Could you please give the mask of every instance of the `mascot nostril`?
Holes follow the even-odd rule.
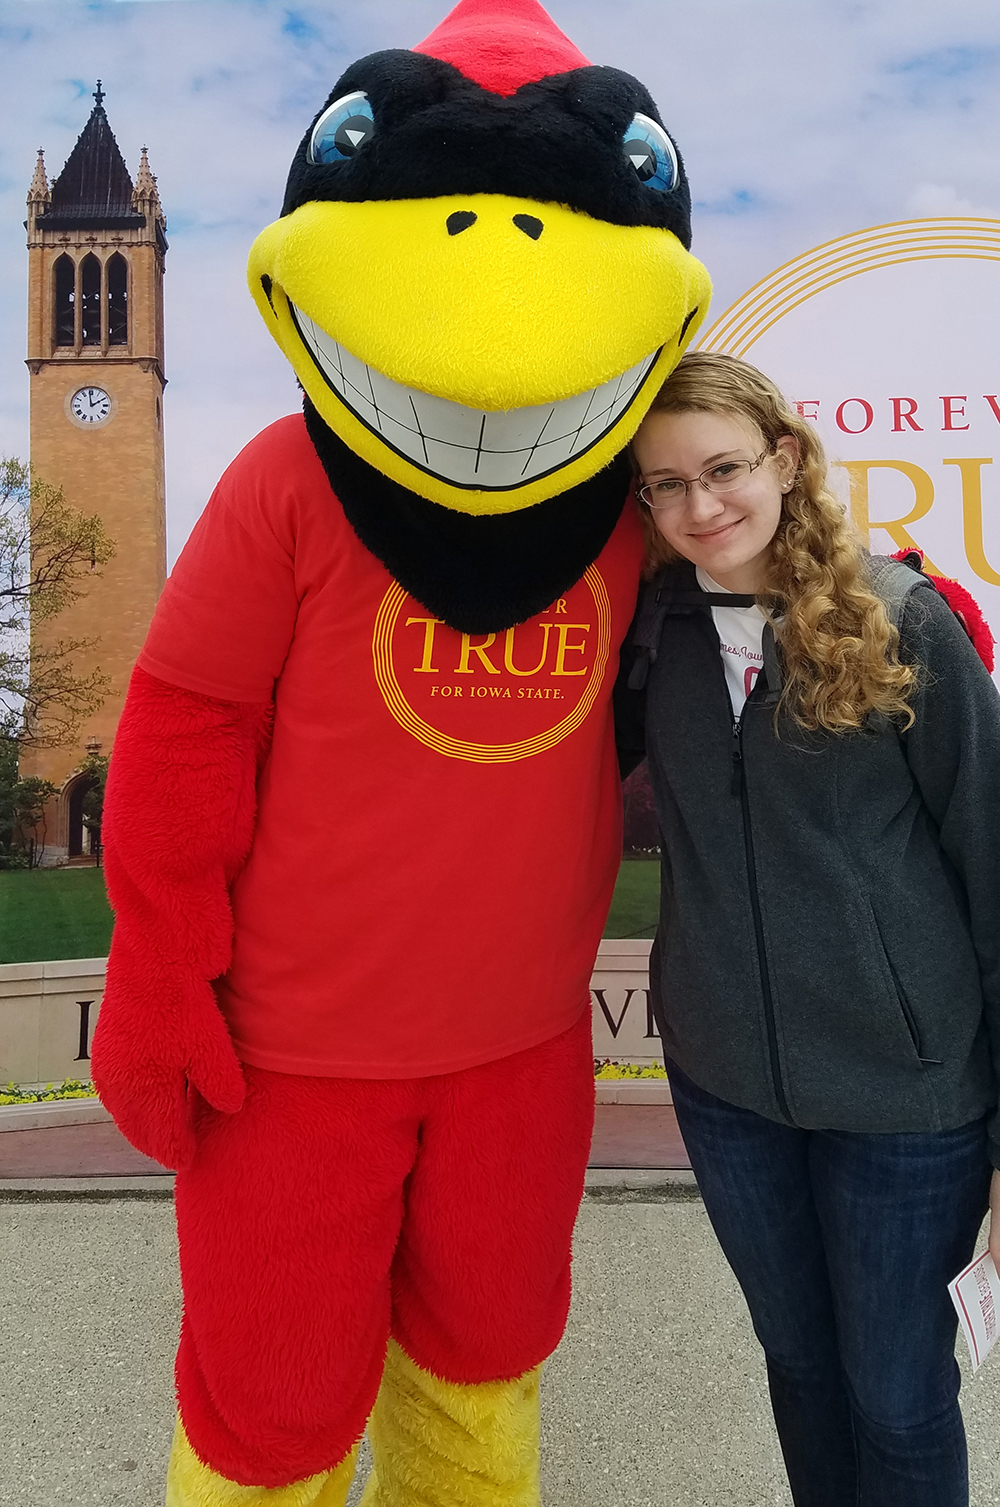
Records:
[[[424,43],[359,59],[334,84],[293,157],[281,213],[250,250],[249,291],[305,392],[303,408],[252,439],[223,476],[167,583],[132,681],[115,742],[102,834],[116,927],[93,1051],[94,1081],[117,1122],[142,1151],[178,1171],[175,1197],[185,1296],[176,1378],[179,1414],[166,1491],[171,1507],[231,1503],[344,1507],[366,1425],[375,1464],[364,1507],[539,1506],[539,1366],[558,1344],[569,1308],[571,1240],[590,1148],[594,1096],[589,983],[621,856],[621,804],[611,708],[619,651],[635,607],[643,548],[625,447],[707,311],[709,277],[690,253],[690,198],[681,158],[646,88],[623,71],[591,65],[535,0],[462,0]]]
[[[524,214],[518,214],[513,217],[513,224],[531,239],[536,240],[540,237],[544,228],[542,221],[536,217]]]
[[[456,211],[447,216],[446,227],[450,236],[456,236],[476,223],[478,217],[475,213],[468,211]]]

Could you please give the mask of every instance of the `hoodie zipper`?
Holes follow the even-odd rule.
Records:
[[[766,954],[757,883],[757,874],[742,746],[744,712],[733,717],[732,732],[733,794],[740,797],[751,905],[774,1091],[781,1114],[790,1125],[795,1123],[783,1089],[772,993]]]

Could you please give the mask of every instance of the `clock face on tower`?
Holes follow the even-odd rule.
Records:
[[[111,415],[112,401],[108,393],[98,386],[83,387],[75,392],[71,400],[70,407],[73,417],[82,424],[95,425],[106,423]]]

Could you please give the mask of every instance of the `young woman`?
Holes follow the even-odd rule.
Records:
[[[826,464],[815,433],[754,368],[719,354],[686,355],[668,380],[633,442],[649,575],[617,695],[623,767],[647,756],[662,834],[661,917],[651,959],[651,987],[677,1116],[714,1229],[743,1290],[765,1353],[773,1410],[796,1507],[959,1507],[968,1501],[966,1445],[957,1401],[956,1320],[945,1286],[970,1258],[991,1190],[991,1164],[1000,1167],[1000,697],[955,614],[929,581],[904,594],[897,630],[874,582],[884,567],[867,557],[826,483]],[[999,1175],[993,1174],[994,1254],[1000,1265]]]

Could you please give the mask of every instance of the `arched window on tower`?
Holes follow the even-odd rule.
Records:
[[[81,310],[82,344],[87,345],[100,345],[102,337],[101,330],[101,264],[95,255],[89,253],[83,261],[81,268]]]
[[[128,267],[125,258],[116,252],[110,259],[107,266],[108,308],[108,341],[110,345],[128,345]]]
[[[55,346],[73,346],[75,342],[74,308],[75,302],[75,264],[70,256],[64,254],[55,262]]]

